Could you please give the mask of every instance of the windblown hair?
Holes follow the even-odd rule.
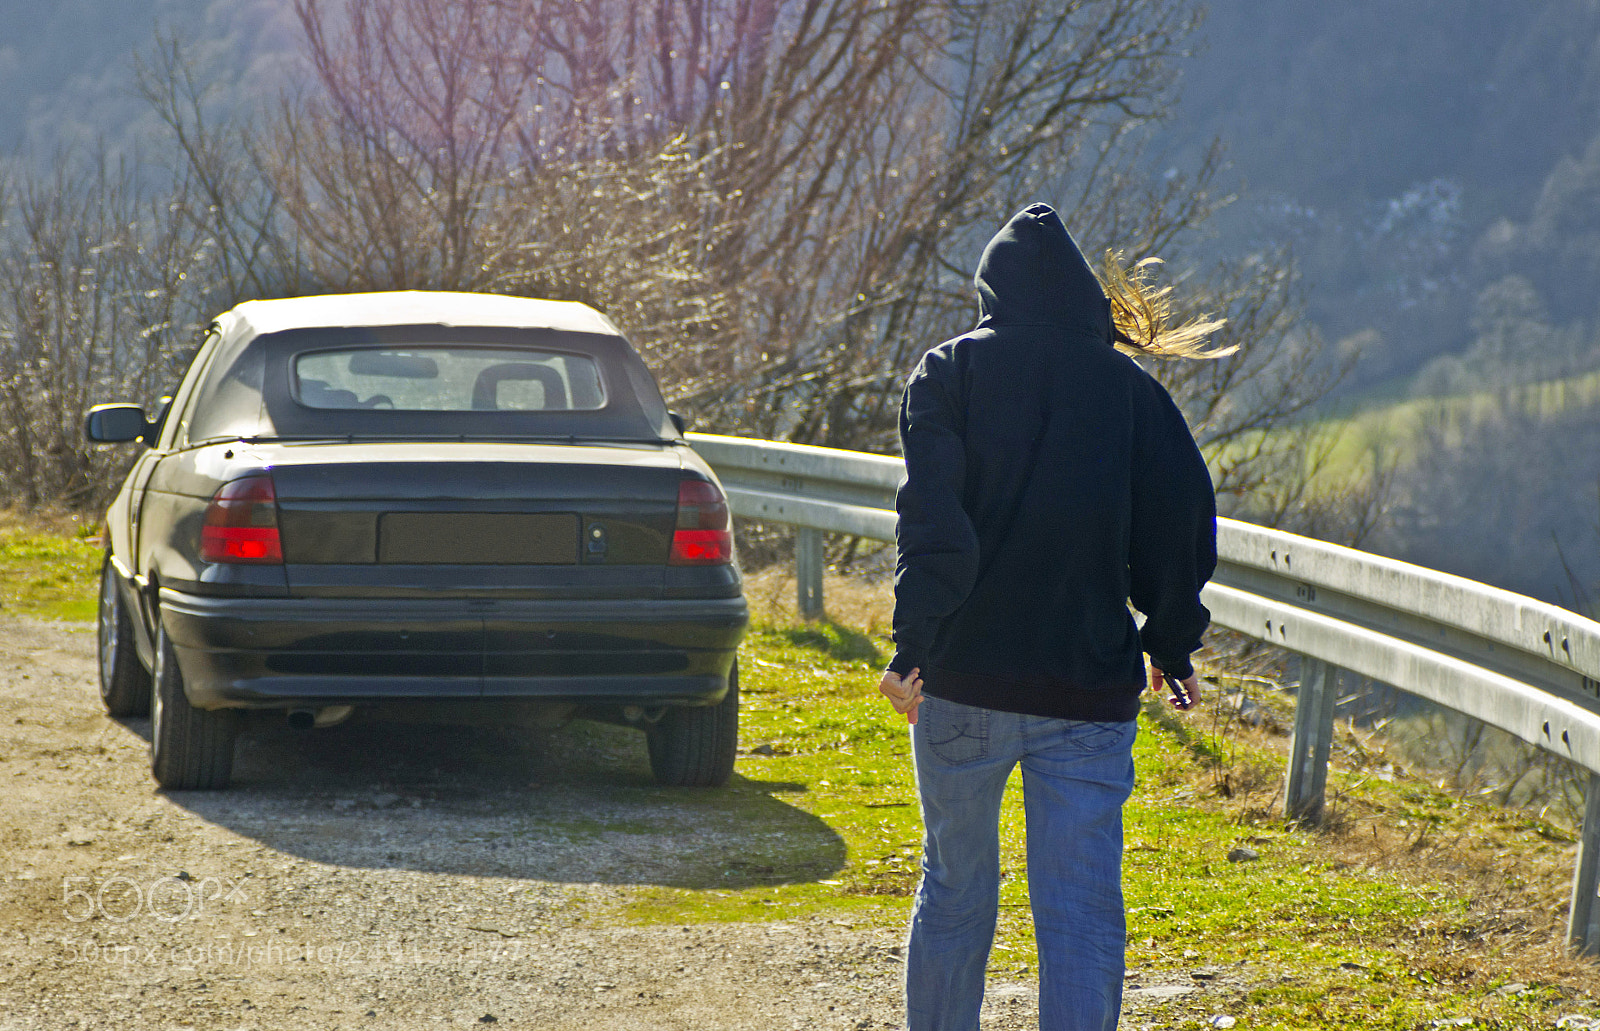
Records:
[[[1238,346],[1207,349],[1205,345],[1209,335],[1224,325],[1227,319],[1212,319],[1205,313],[1176,326],[1172,325],[1172,286],[1155,286],[1153,268],[1162,262],[1160,258],[1148,257],[1128,266],[1124,265],[1121,254],[1107,250],[1100,278],[1102,287],[1110,300],[1114,345],[1125,353],[1163,358],[1213,359],[1231,355]]]

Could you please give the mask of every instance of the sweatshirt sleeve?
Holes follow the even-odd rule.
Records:
[[[958,374],[948,348],[937,348],[926,354],[908,383],[901,406],[900,431],[907,476],[897,493],[898,526],[893,629],[896,653],[888,668],[902,676],[915,667],[926,670],[927,655],[942,619],[957,609],[972,589],[980,561],[977,535],[963,505],[966,460]]]
[[[1140,631],[1142,648],[1158,668],[1181,679],[1193,674],[1189,654],[1198,649],[1211,616],[1198,595],[1216,567],[1216,519],[1214,490],[1208,470],[1179,409],[1158,382],[1145,377],[1152,396],[1136,431],[1129,564],[1131,602],[1147,618]]]

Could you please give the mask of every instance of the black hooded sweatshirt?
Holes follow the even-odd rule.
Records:
[[[976,275],[981,314],[977,329],[927,351],[909,380],[902,403],[900,429],[908,477],[899,490],[893,672],[920,669],[927,695],[992,709],[1079,720],[1112,721],[1134,719],[1145,680],[1141,651],[1168,673],[1185,678],[1210,617],[1198,595],[1215,568],[1215,502],[1211,479],[1181,413],[1161,385],[1113,346],[1109,301],[1056,211],[1038,203],[1017,214],[987,245]],[[1141,630],[1127,607],[1128,600],[1147,617]]]

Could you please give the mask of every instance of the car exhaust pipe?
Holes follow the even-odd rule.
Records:
[[[296,730],[320,729],[335,726],[347,720],[354,713],[354,707],[350,705],[333,705],[314,708],[299,707],[287,711],[289,725]]]
[[[666,713],[666,707],[652,707],[648,708],[637,705],[625,705],[622,710],[622,714],[625,724],[632,726],[648,728],[658,723]]]

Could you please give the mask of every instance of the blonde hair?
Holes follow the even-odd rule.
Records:
[[[1224,357],[1237,351],[1237,345],[1208,349],[1204,346],[1210,334],[1225,325],[1227,319],[1211,319],[1206,313],[1176,326],[1168,325],[1172,318],[1172,287],[1154,285],[1153,267],[1162,263],[1161,258],[1149,257],[1125,267],[1120,253],[1107,250],[1099,279],[1111,305],[1114,346],[1126,353],[1161,358],[1185,358],[1208,359]]]

